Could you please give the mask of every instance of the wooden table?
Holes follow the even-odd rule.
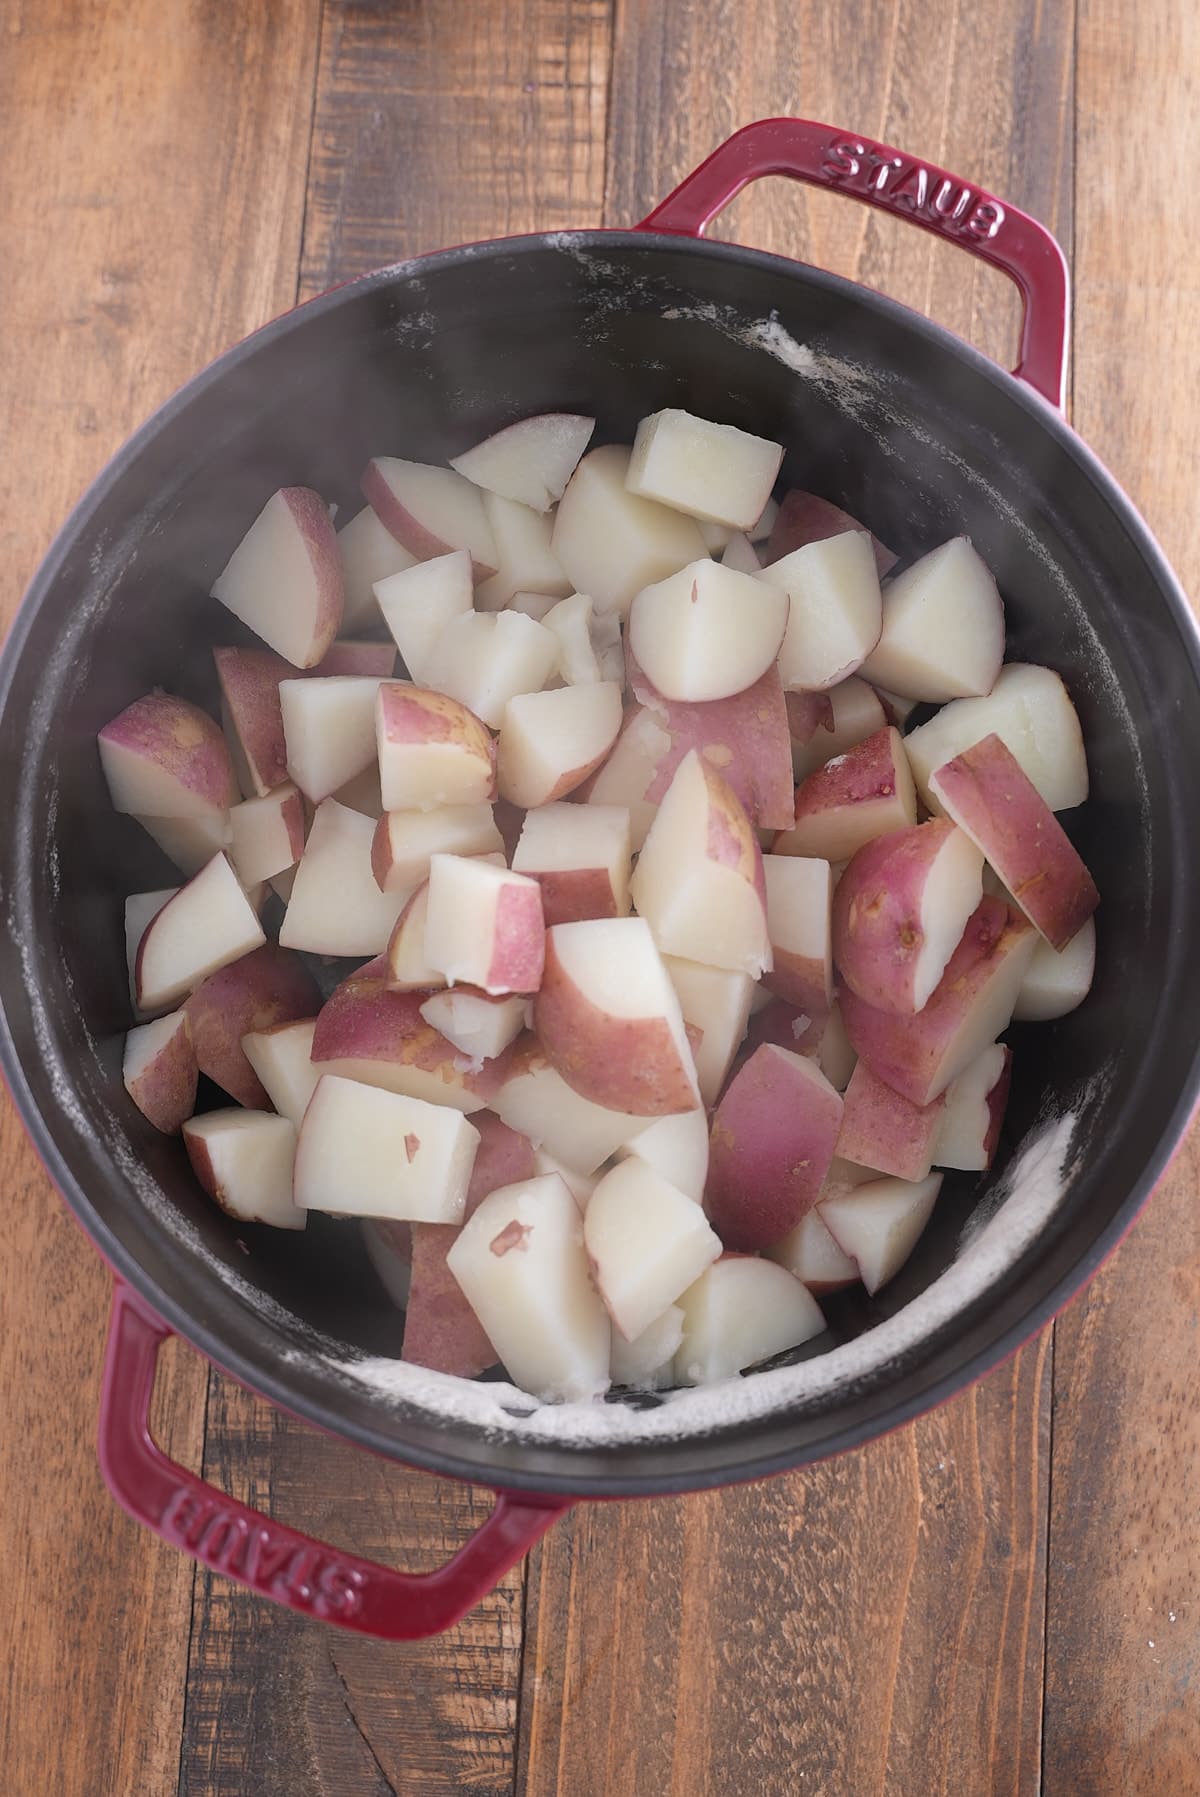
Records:
[[[372,1797],[376,1793],[562,1793],[564,1797],[953,1797],[1200,1793],[1200,1613],[1194,1376],[1200,1277],[1194,1145],[1089,1293],[1008,1365],[927,1419],[836,1463],[759,1487],[675,1501],[581,1508],[463,1625],[432,1643],[390,1647],[302,1622],[205,1575],[126,1521],[102,1488],[92,1446],[109,1280],[6,1109],[0,1127],[6,1195],[0,1435],[0,1783],[7,1797]],[[1047,220],[1072,257],[1076,286],[1072,416],[1144,510],[1186,583],[1200,577],[1195,414],[1200,377],[1193,178],[1200,29],[1186,0],[997,0],[978,8],[947,0],[690,0],[324,0],[5,0],[0,9],[0,542],[5,616],[74,499],[132,427],[194,369],[292,301],[407,253],[508,231],[632,222],[739,123],[781,111],[841,122],[956,169]],[[433,1564],[486,1510],[483,1497],[355,1455],[269,1410],[175,1344],[159,1379],[156,1426],[169,1449],[240,1495],[364,1551]],[[1012,355],[1015,311],[1001,278],[888,218],[767,182],[725,215],[722,234],[808,259],[892,292],[1001,356]]]

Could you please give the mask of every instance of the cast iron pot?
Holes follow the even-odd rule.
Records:
[[[3,1068],[47,1169],[117,1276],[100,1427],[101,1464],[115,1497],[137,1518],[206,1563],[295,1608],[367,1633],[408,1638],[445,1627],[472,1605],[574,1499],[688,1491],[768,1475],[860,1444],[947,1397],[1013,1351],[1088,1278],[1134,1219],[1184,1130],[1197,1092],[1200,967],[1186,936],[1200,889],[1200,837],[1191,820],[1200,746],[1200,654],[1187,603],[1134,508],[1061,418],[1068,282],[1057,244],[1037,223],[945,172],[823,125],[774,119],[738,132],[634,231],[533,236],[453,249],[355,281],[278,319],[195,378],[122,449],[73,514],[36,577],[0,662],[0,751],[12,809],[0,852],[8,931],[0,969]],[[1101,888],[1099,978],[1084,1008],[1056,1025],[1018,1031],[1009,1152],[1033,1129],[1046,1102],[1080,1113],[1066,1193],[1034,1238],[985,1290],[903,1354],[818,1399],[676,1439],[580,1446],[449,1418],[338,1374],[332,1360],[395,1352],[396,1315],[367,1267],[357,1230],[320,1218],[300,1237],[235,1226],[198,1192],[178,1141],[157,1137],[124,1097],[119,1070],[128,1010],[121,920],[125,893],[178,881],[135,823],[111,814],[94,745],[97,729],[156,683],[212,704],[209,645],[238,636],[229,615],[205,596],[230,549],[275,487],[302,481],[353,513],[358,471],[378,451],[438,460],[522,414],[560,408],[597,413],[598,439],[628,439],[641,414],[679,404],[789,444],[782,481],[823,491],[906,555],[965,530],[997,575],[1008,606],[1009,652],[1062,671],[1083,717],[1093,797],[1069,822]],[[326,1547],[233,1502],[161,1454],[146,1421],[157,1350],[172,1330],[246,1385],[312,1423],[393,1459],[496,1489],[491,1519],[444,1569],[414,1578]],[[942,329],[872,292],[802,264],[702,239],[704,227],[748,180],[774,173],[823,184],[907,217],[1005,270],[1024,296],[1021,366],[1012,376]],[[989,1188],[951,1177],[916,1257],[879,1299],[830,1303],[831,1347],[894,1313],[952,1262],[965,1221]]]

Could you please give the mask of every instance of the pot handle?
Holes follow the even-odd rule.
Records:
[[[99,1456],[103,1476],[114,1497],[135,1519],[206,1566],[295,1611],[360,1633],[392,1640],[416,1639],[446,1630],[485,1596],[570,1504],[563,1497],[499,1492],[489,1518],[446,1564],[429,1574],[413,1575],[335,1549],[235,1501],[167,1457],[150,1436],[149,1413],[158,1350],[172,1331],[119,1281],[115,1287],[104,1371],[99,1424]]]
[[[863,137],[818,122],[784,117],[759,121],[740,129],[680,183],[636,229],[700,237],[712,220],[748,183],[769,175],[781,175],[809,184],[831,188],[913,222],[1001,269],[1017,286],[1024,302],[1019,361],[1014,373],[1061,410],[1064,403],[1069,319],[1069,276],[1063,252],[1051,232],[1035,219],[945,170]]]

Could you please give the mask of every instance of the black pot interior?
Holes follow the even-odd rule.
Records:
[[[995,1359],[1047,1316],[1117,1237],[1161,1167],[1194,1093],[1200,972],[1183,933],[1197,890],[1197,840],[1186,803],[1200,757],[1197,651],[1189,620],[1162,560],[1120,494],[1047,408],[957,341],[877,296],[785,261],[718,246],[614,234],[452,251],[345,288],[272,325],[185,389],[126,449],[76,513],[39,576],[5,657],[0,759],[14,804],[0,862],[10,932],[0,974],[11,1082],[56,1178],[107,1256],[213,1358],[297,1411],[398,1457],[501,1484],[616,1492],[704,1485],[820,1456],[902,1419]],[[1098,979],[1085,1008],[1055,1025],[1013,1030],[1016,1076],[1004,1151],[1008,1157],[1047,1108],[1082,1107],[1071,1189],[1035,1245],[968,1311],[879,1376],[804,1407],[695,1439],[590,1450],[507,1438],[431,1418],[332,1376],[312,1332],[346,1356],[397,1352],[401,1324],[369,1266],[356,1227],[316,1217],[303,1237],[234,1226],[194,1186],[179,1142],[160,1138],[127,1102],[120,1083],[121,1035],[129,1023],[121,921],[125,894],[180,878],[136,824],[110,812],[93,743],[99,727],[154,684],[214,703],[209,645],[239,639],[239,628],[206,594],[231,547],[277,485],[311,484],[351,516],[361,467],[374,452],[441,460],[513,418],[545,408],[596,412],[600,439],[629,439],[640,415],[670,404],[735,423],[789,445],[782,479],[841,502],[906,557],[965,530],[997,574],[1008,608],[1009,654],[1047,663],[1064,673],[1083,720],[1094,789],[1087,810],[1064,818],[1100,884]],[[947,1265],[988,1183],[952,1174],[915,1259],[880,1297],[831,1300],[828,1346],[895,1312]],[[760,343],[770,319],[820,360],[799,371]]]

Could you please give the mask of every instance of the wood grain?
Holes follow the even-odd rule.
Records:
[[[534,1797],[559,1791],[608,1797],[659,1790],[683,1797],[770,1793],[1034,1793],[1039,1784],[1048,1407],[1047,1338],[967,1396],[859,1456],[752,1489],[675,1502],[577,1511],[535,1554],[527,1617],[519,1789]],[[753,33],[733,0],[662,9],[645,0],[621,0],[617,20],[605,222],[638,218],[737,124],[779,111],[846,121],[991,185],[1070,236],[1072,41],[1070,11],[1015,3],[990,9],[984,42],[955,5],[868,5],[851,15],[814,4],[756,7]],[[877,228],[875,216],[843,202],[839,213],[781,182],[763,182],[721,221],[720,233],[811,258],[924,307],[1001,355],[1012,349],[1014,312],[965,260],[913,230]]]
[[[26,0],[0,9],[0,309],[5,321],[3,435],[0,469],[0,602],[5,620],[70,505],[125,435],[192,370],[290,297],[298,248],[316,33],[313,6],[289,0],[217,20],[211,8],[120,0],[100,9],[80,0]],[[7,1213],[0,1302],[0,1373],[5,1425],[0,1441],[0,1513],[5,1517],[0,1636],[7,1646],[0,1698],[0,1756],[5,1791],[117,1797],[175,1790],[192,1588],[191,1565],[129,1521],[102,1488],[93,1445],[110,1278],[56,1198],[5,1099],[0,1134]],[[157,1429],[170,1452],[195,1465],[201,1454],[206,1370],[183,1350],[166,1357],[156,1402]]]
[[[419,10],[330,3],[323,18],[299,298],[360,272],[445,243],[542,227],[601,222],[609,18],[605,0],[496,0],[471,10],[438,0]],[[470,1616],[438,1641],[395,1645],[349,1639],[281,1612],[205,1573],[200,1578],[180,1782],[184,1797],[331,1797],[335,1793],[509,1793],[513,1786],[524,1572],[519,1568]],[[487,1494],[382,1464],[303,1428],[213,1374],[205,1470],[219,1485],[249,1489],[270,1512],[369,1554],[422,1569],[447,1558],[487,1516]]]
[[[1117,1790],[1143,1797],[1194,1797],[1200,1790],[1200,1614],[1195,1492],[1200,1433],[1194,1394],[1197,1316],[1200,1305],[1200,1143],[1194,1135],[1132,1234],[1088,1291],[1059,1321],[1055,1373],[1054,1462],[1047,1651],[1045,1778],[1046,1797],[1089,1797]],[[1182,71],[1200,68],[1200,20],[1191,10],[1160,3],[1141,16],[1135,33],[1117,0],[1081,0],[1079,22],[1079,189],[1077,202],[1075,412],[1076,424],[1145,512],[1188,591],[1200,592],[1200,519],[1194,498],[1195,406],[1200,354],[1190,322],[1197,302],[1197,261],[1180,215],[1172,149],[1194,136],[1194,109]]]

